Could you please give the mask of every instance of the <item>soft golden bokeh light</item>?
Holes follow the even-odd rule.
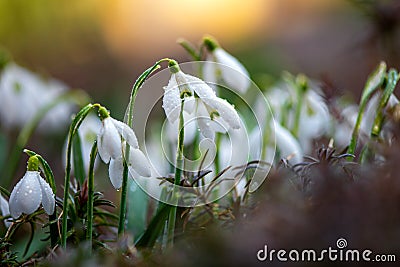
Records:
[[[124,57],[128,54],[144,54],[151,52],[154,57],[163,56],[165,52],[176,46],[175,40],[181,36],[193,41],[197,41],[205,34],[210,34],[218,37],[218,39],[227,41],[242,40],[247,37],[256,35],[260,28],[267,30],[273,1],[255,0],[244,1],[240,0],[180,0],[158,1],[132,1],[117,0],[108,3],[102,10],[101,24],[104,30],[105,38],[111,48],[116,54]]]

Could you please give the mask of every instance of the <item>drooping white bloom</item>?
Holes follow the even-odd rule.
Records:
[[[279,123],[275,123],[275,131],[276,145],[279,150],[280,154],[280,157],[283,158],[288,159],[290,163],[295,164],[300,163],[303,159],[303,153],[299,143],[289,131],[281,126]]]
[[[42,132],[46,132],[50,131],[54,132],[58,131],[69,124],[71,115],[73,112],[74,106],[72,102],[68,101],[64,101],[59,103],[48,111],[41,121],[38,126],[38,130]],[[54,101],[68,90],[68,86],[60,81],[54,79],[50,79],[52,80],[46,81],[45,85],[39,93],[39,97],[41,98],[41,108],[53,102]]]
[[[2,216],[4,217],[10,214],[8,201],[0,194],[0,211]],[[11,224],[12,223],[7,220],[4,220],[4,223],[6,227],[9,227]]]
[[[38,77],[29,71],[12,63],[10,63],[5,66],[0,78],[0,99],[1,103],[0,108],[0,118],[3,125],[8,128],[21,127],[30,121],[31,121],[40,105],[39,88],[43,85]]]
[[[9,207],[10,213],[13,218],[18,218],[22,214],[31,214],[37,210],[41,203],[46,213],[50,215],[53,214],[55,207],[55,197],[53,192],[50,186],[40,175],[39,171],[30,171],[28,170],[20,181],[16,185],[11,193],[9,201]]]
[[[300,104],[297,98],[296,88],[293,88],[293,85],[285,83],[281,83],[267,92],[266,96],[273,112],[275,120],[287,129],[293,129],[294,125],[297,105],[301,105],[299,127],[297,134],[297,138],[303,151],[306,153],[312,153],[312,141],[322,136],[328,132],[331,120],[328,108],[323,98],[323,95],[311,81],[310,86],[304,94],[302,102]]]
[[[293,136],[289,130],[283,127],[283,126],[276,122],[274,124],[272,121],[268,131],[273,133],[271,133],[271,138],[276,140],[276,149],[279,153],[279,157],[287,159],[289,163],[294,165],[303,161],[303,150],[300,145],[299,141]],[[274,149],[271,143],[263,144],[261,128],[256,126],[251,133],[249,137],[250,143],[250,151],[251,159],[260,159],[263,152],[262,148],[266,150],[265,152],[266,158],[262,160],[269,162],[273,162],[273,158],[275,154]],[[260,147],[260,145],[265,147],[264,148]]]
[[[240,119],[234,107],[225,100],[217,97],[215,93],[210,86],[200,79],[182,72],[176,64],[175,67],[177,71],[172,73],[171,77],[168,84],[164,89],[165,91],[163,99],[163,107],[168,120],[173,123],[178,119],[181,108],[181,93],[184,98],[184,110],[190,114],[194,112],[200,130],[204,137],[213,139],[216,131],[219,132],[225,132],[229,129],[240,129]],[[190,96],[184,95],[189,94]]]
[[[114,119],[109,116],[102,120],[102,126],[99,134],[97,138],[98,146],[98,151],[101,158],[105,163],[109,163],[109,177],[114,188],[118,189],[122,186],[123,170],[123,163],[125,151],[125,146],[130,145],[130,152],[128,166],[131,174],[137,174],[144,177],[151,177],[151,167],[145,155],[139,148],[138,142],[135,133],[129,126],[124,123]]]
[[[204,42],[209,51],[209,53],[206,59],[208,61],[204,64],[203,71],[204,79],[208,82],[213,83],[217,83],[220,81],[229,87],[240,93],[245,93],[250,86],[250,81],[249,74],[245,67],[234,57],[219,46],[216,41],[209,38],[205,38]],[[215,65],[213,62],[219,63]]]
[[[29,123],[40,110],[54,101],[63,93],[68,89],[66,85],[54,79],[47,81],[32,72],[13,63],[9,63],[5,67],[0,77],[0,120],[3,126],[7,128],[22,128],[25,124]],[[73,103],[63,102],[52,108],[44,117],[38,126],[38,130],[43,132],[56,131],[65,126],[69,122],[73,107]]]

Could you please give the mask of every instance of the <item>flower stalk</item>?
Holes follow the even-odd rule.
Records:
[[[86,239],[88,240],[90,253],[92,252],[92,241],[93,219],[93,214],[94,192],[94,165],[97,154],[97,141],[95,141],[92,147],[92,149],[90,155],[89,171],[88,176],[88,193],[87,214],[87,226]]]
[[[130,153],[130,146],[127,144],[124,156],[125,159],[123,163],[123,172],[121,192],[120,205],[119,217],[118,230],[118,236],[122,236],[124,232],[125,228],[126,212],[127,202],[127,198],[128,180],[129,172],[127,162],[129,161]],[[169,61],[169,59],[165,58],[156,62],[153,66],[149,68],[141,74],[135,82],[132,88],[130,98],[126,112],[125,119],[126,124],[131,128],[133,127],[133,114],[135,102],[138,91],[141,87],[145,81],[152,73],[160,68],[160,63],[165,61]]]
[[[62,222],[61,237],[61,247],[66,248],[67,238],[67,222],[68,218],[69,192],[70,183],[71,163],[72,147],[72,143],[73,138],[77,132],[78,129],[84,119],[92,109],[94,107],[98,107],[101,105],[95,104],[88,104],[79,111],[73,120],[70,127],[68,135],[66,163],[64,186],[63,210]]]
[[[184,135],[184,119],[183,115],[184,101],[184,97],[182,93],[181,98],[181,106],[179,118],[179,128],[177,152],[176,157],[176,161],[174,181],[174,186],[180,186],[181,177],[183,166]],[[178,206],[174,205],[170,210],[168,220],[167,239],[168,247],[172,247],[174,240],[175,223],[176,219],[177,207]],[[178,203],[178,196],[173,188],[171,197],[174,204]]]

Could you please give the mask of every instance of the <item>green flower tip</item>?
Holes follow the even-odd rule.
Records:
[[[28,171],[38,171],[39,169],[39,160],[37,156],[35,155],[36,156],[32,156],[28,159],[27,168]]]
[[[104,107],[102,106],[100,106],[98,110],[98,114],[101,120],[105,120],[104,119],[109,117],[110,115],[109,111]]]
[[[308,88],[308,81],[307,77],[303,74],[299,74],[296,78],[296,83],[298,86],[302,91],[306,91]]]
[[[213,51],[217,48],[219,47],[219,45],[215,38],[214,38],[210,36],[205,36],[203,39],[203,43],[206,47],[208,51],[212,52]]]
[[[180,68],[178,62],[174,60],[170,59],[168,65],[169,68],[171,73],[176,73],[180,71]]]

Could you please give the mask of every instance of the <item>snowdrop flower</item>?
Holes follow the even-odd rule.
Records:
[[[8,128],[23,127],[27,122],[31,121],[37,111],[41,101],[38,92],[43,84],[37,76],[31,72],[13,63],[10,63],[5,66],[0,78],[0,118],[3,125]]]
[[[73,114],[74,104],[69,101],[63,101],[55,106],[48,112],[46,114],[41,121],[38,126],[38,130],[42,132],[56,132],[66,127],[70,122],[72,112]],[[52,79],[47,81],[45,85],[39,93],[40,98],[41,102],[40,106],[43,107],[51,103],[68,90],[68,86],[60,81]]]
[[[206,59],[208,61],[204,65],[203,72],[205,80],[212,83],[216,83],[220,80],[228,86],[240,93],[246,93],[246,92],[250,86],[250,81],[249,74],[243,65],[234,57],[221,48],[216,41],[210,37],[206,37],[203,42],[210,53]],[[210,62],[215,62],[220,64],[214,64]]]
[[[304,94],[302,103],[298,103],[296,89],[292,84],[282,83],[267,92],[266,97],[271,105],[274,115],[275,120],[288,129],[293,129],[294,127],[296,109],[297,105],[301,104],[299,127],[297,134],[297,138],[303,151],[309,154],[312,150],[312,140],[320,137],[327,133],[329,129],[330,116],[328,108],[323,98],[323,95],[313,83],[307,86],[307,90]]]
[[[33,156],[29,158],[27,171],[23,177],[16,185],[12,191],[10,196],[9,203],[9,208],[11,216],[15,219],[19,217],[22,214],[31,214],[37,210],[41,203],[46,213],[50,215],[53,214],[55,207],[55,196],[49,184],[40,176],[40,172],[38,170],[38,160],[36,156]]]
[[[172,74],[168,84],[164,89],[165,91],[163,99],[163,107],[169,122],[173,123],[178,119],[180,112],[182,98],[184,101],[184,110],[190,114],[194,112],[200,130],[203,136],[207,138],[213,139],[216,132],[225,132],[229,129],[240,129],[240,119],[234,107],[225,100],[217,97],[215,93],[210,86],[200,79],[182,72],[179,67],[176,61],[170,60],[170,70]]]
[[[136,136],[133,130],[126,124],[110,117],[109,113],[103,106],[99,110],[99,115],[102,121],[102,126],[99,134],[97,137],[99,155],[103,161],[107,164],[109,163],[109,175],[112,185],[117,189],[121,188],[123,176],[123,163],[126,146],[129,145],[130,147],[129,162],[127,163],[131,174],[138,175],[145,177],[151,177],[151,167],[144,153],[140,150]]]
[[[276,145],[279,150],[281,158],[287,158],[290,163],[295,164],[302,162],[303,158],[303,153],[299,143],[290,132],[290,131],[281,126],[279,123],[275,123],[275,131]]]
[[[9,205],[7,200],[0,194],[0,211],[2,216],[4,217],[9,215],[10,214],[9,209]],[[11,222],[7,221],[9,220],[4,220],[4,223],[7,228],[11,225]]]
[[[288,162],[292,164],[296,164],[303,161],[303,150],[300,145],[299,141],[294,137],[290,131],[277,122],[271,122],[270,129],[274,134],[276,142],[276,148],[279,153],[280,158],[288,159]],[[261,158],[262,152],[260,148],[260,144],[262,144],[262,135],[260,127],[255,127],[249,137],[250,143],[250,157],[255,160]],[[271,144],[266,144],[264,148],[266,151],[266,158],[262,160],[268,162],[272,162],[274,154],[274,149]]]
[[[58,97],[68,89],[66,85],[56,80],[52,80],[46,81],[32,72],[13,63],[8,63],[5,67],[0,77],[0,120],[3,125],[8,128],[20,128],[31,121],[40,109],[51,103]],[[69,122],[73,107],[73,103],[63,102],[52,108],[45,116],[38,126],[38,130],[45,132],[61,130],[62,126],[66,126]]]

